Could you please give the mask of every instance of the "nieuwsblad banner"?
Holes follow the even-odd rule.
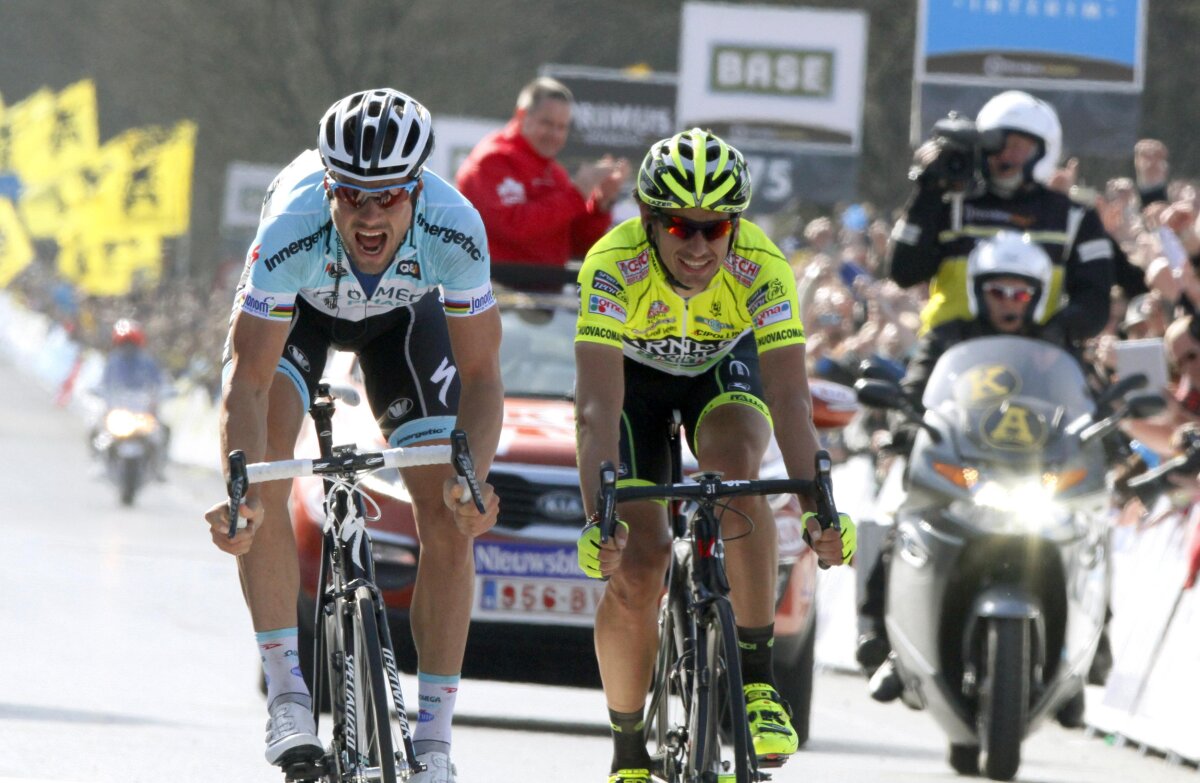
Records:
[[[56,92],[45,88],[0,110],[0,174],[16,184],[4,191],[14,198],[18,223],[4,232],[10,239],[18,228],[26,239],[53,241],[58,250],[58,271],[89,294],[108,295],[127,293],[132,287],[155,282],[161,272],[163,239],[187,234],[190,223],[191,191],[196,125],[185,121],[171,128],[149,127],[130,129],[101,145],[98,139],[95,83],[85,79]],[[10,242],[3,258],[1,286],[10,283],[19,260]]]
[[[1136,137],[1143,80],[1146,0],[920,0],[914,70],[918,88],[920,109],[914,112],[913,143],[925,138],[934,122],[951,110],[972,117],[989,97],[1006,89],[1023,89],[1053,103],[1062,121],[1066,153],[1108,156],[1129,156]]]
[[[756,183],[754,210],[775,211],[800,197],[827,202],[854,198],[861,141],[866,64],[867,18],[863,12],[732,5],[688,2],[683,5],[677,109],[678,125],[709,127],[747,154]]]

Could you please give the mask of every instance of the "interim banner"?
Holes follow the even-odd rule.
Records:
[[[914,146],[927,137],[934,122],[952,110],[972,117],[989,98],[1006,89],[1024,89],[1054,105],[1063,124],[1064,154],[1128,158],[1137,139],[1144,74],[1146,0],[920,0],[914,69],[918,98],[910,137]]]
[[[627,158],[633,166],[639,165],[652,143],[678,132],[675,115],[677,92],[675,75],[628,69],[591,68],[565,65],[544,65],[540,72],[564,83],[572,92],[575,102],[568,139],[560,158],[570,171],[576,164],[597,159],[606,154]]]
[[[1141,91],[1143,85],[1145,0],[921,0],[916,69],[918,82],[981,83],[992,86],[1094,89],[1117,91]]]

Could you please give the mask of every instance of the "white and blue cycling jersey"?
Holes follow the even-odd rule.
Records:
[[[326,172],[316,149],[303,152],[274,179],[264,202],[259,229],[250,250],[235,301],[234,310],[268,320],[291,321],[298,297],[334,319],[359,321],[411,305],[435,289],[440,289],[444,312],[451,317],[472,316],[496,305],[490,281],[490,261],[485,230],[477,210],[455,188],[428,170],[422,175],[424,186],[414,209],[413,222],[393,260],[369,296],[349,266],[350,262],[332,220],[322,181]]]

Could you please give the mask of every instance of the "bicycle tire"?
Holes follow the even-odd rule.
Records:
[[[379,768],[381,783],[398,783],[396,764],[395,741],[392,732],[389,705],[391,692],[383,657],[375,604],[371,591],[366,587],[360,587],[354,592],[355,620],[354,649],[355,680],[362,688],[362,701],[357,712],[357,724],[354,728],[358,735],[356,744],[360,757],[367,766]]]
[[[690,748],[686,780],[717,781],[719,774],[728,772],[726,764],[732,767],[736,783],[752,783],[757,776],[745,704],[734,616],[729,600],[723,597],[713,601],[698,624],[696,632],[697,648],[689,724]],[[721,728],[723,721],[728,727],[732,745],[731,759],[721,744]]]

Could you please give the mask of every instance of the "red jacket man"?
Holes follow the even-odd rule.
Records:
[[[628,174],[629,162],[607,158],[582,166],[574,181],[555,159],[567,140],[573,98],[568,88],[553,79],[539,78],[527,85],[520,94],[514,116],[504,128],[485,137],[462,164],[457,174],[457,186],[479,211],[486,227],[493,265],[520,264],[561,267],[571,258],[581,258],[598,238],[610,227],[612,206]]]

